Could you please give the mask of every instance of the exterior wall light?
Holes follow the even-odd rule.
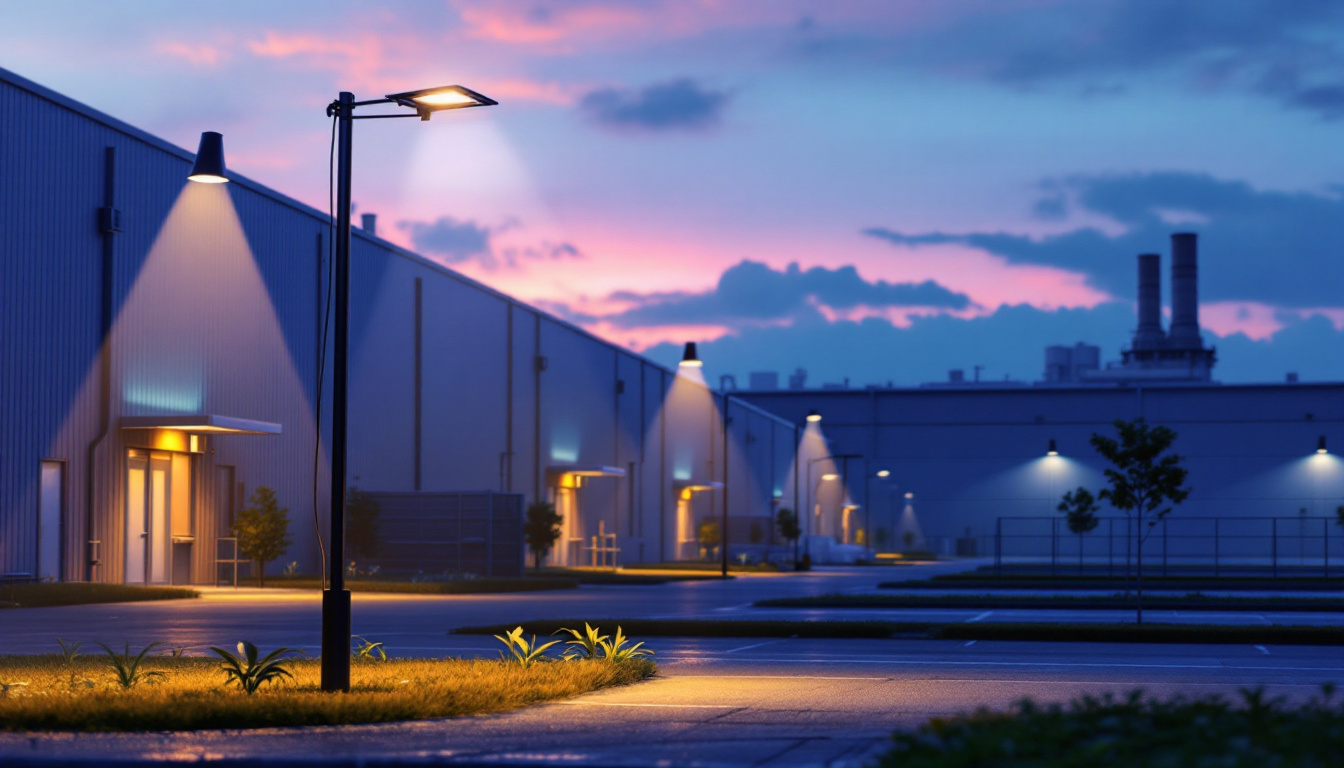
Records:
[[[1047,452],[1047,456],[1058,456],[1059,452],[1057,448],[1056,440],[1052,438],[1049,441]]]
[[[1317,454],[1327,454],[1328,452],[1325,435],[1319,436],[1316,451]]]
[[[914,496],[913,492],[908,492],[903,496],[907,500],[913,500]]]
[[[819,478],[823,481],[832,481],[838,479],[840,475],[833,473],[825,473]]]
[[[225,176],[225,165],[221,133],[208,131],[202,133],[196,159],[188,178],[192,181],[204,183],[226,183],[230,180]]]
[[[703,365],[702,361],[698,358],[696,344],[695,342],[686,342],[683,357],[679,365],[686,367],[700,367]]]
[[[806,417],[806,421],[810,423],[816,423],[821,422],[822,418],[818,411],[814,410],[810,410]]]
[[[890,472],[884,469],[876,472],[876,477],[881,478],[885,478],[890,476]]]

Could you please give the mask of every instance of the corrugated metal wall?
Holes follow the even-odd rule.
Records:
[[[195,458],[193,579],[213,580],[214,539],[226,526],[227,510],[217,510],[217,466],[232,468],[236,506],[244,506],[258,485],[271,486],[289,512],[295,544],[285,559],[312,573],[319,567],[313,516],[325,518],[326,468],[319,455],[316,508],[313,497],[316,394],[327,216],[244,179],[222,186],[188,184],[189,153],[0,69],[0,398],[0,573],[37,572],[38,475],[42,459],[65,463],[64,577],[85,579],[89,539],[102,541],[96,580],[121,581],[124,575],[126,450],[141,437],[117,429],[120,417],[207,413],[280,423],[281,436],[215,435]],[[661,558],[672,491],[664,403],[673,379],[668,371],[428,261],[357,232],[353,249],[351,483],[380,492],[426,490],[505,490],[546,499],[546,467],[572,461],[636,469],[633,477],[596,480],[583,489],[583,535],[591,536],[600,524],[622,536],[623,557]],[[102,244],[97,211],[105,204],[107,147],[116,150],[115,202],[123,230],[113,236],[110,432],[98,442],[102,396],[98,377]],[[415,360],[415,282],[421,282],[421,359]],[[705,433],[692,449],[708,455],[717,450]],[[414,395],[419,371],[419,424]]]

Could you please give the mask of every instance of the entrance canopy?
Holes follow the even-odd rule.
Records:
[[[195,434],[228,434],[277,435],[282,433],[282,425],[275,423],[214,414],[178,415],[123,417],[119,422],[122,430],[151,430],[168,429]]]
[[[571,488],[580,487],[583,482],[582,478],[595,477],[622,477],[626,476],[626,470],[622,468],[602,465],[553,465],[547,468],[548,484],[555,487],[564,487]]]

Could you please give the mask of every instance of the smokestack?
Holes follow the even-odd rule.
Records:
[[[1193,233],[1177,233],[1172,235],[1172,319],[1169,335],[1170,347],[1174,349],[1202,349],[1198,318],[1197,261],[1197,235]]]
[[[1135,350],[1156,350],[1162,345],[1165,336],[1162,325],[1161,304],[1160,254],[1140,254],[1138,258],[1138,326],[1134,335],[1132,346]]]
[[[376,228],[377,216],[373,213],[363,213],[361,219],[362,225],[362,229],[368,233],[368,234],[376,236]]]

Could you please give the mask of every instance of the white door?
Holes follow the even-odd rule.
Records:
[[[148,457],[132,455],[128,458],[126,516],[127,523],[126,540],[125,583],[144,583],[146,579],[146,547],[148,536],[148,503],[147,493]]]
[[[156,454],[149,455],[136,450],[128,456],[126,517],[127,525],[125,583],[150,584],[168,583],[170,571],[170,496],[171,454]]]
[[[64,489],[63,476],[64,462],[42,461],[41,466],[39,524],[38,577],[45,581],[61,581],[61,553]]]

